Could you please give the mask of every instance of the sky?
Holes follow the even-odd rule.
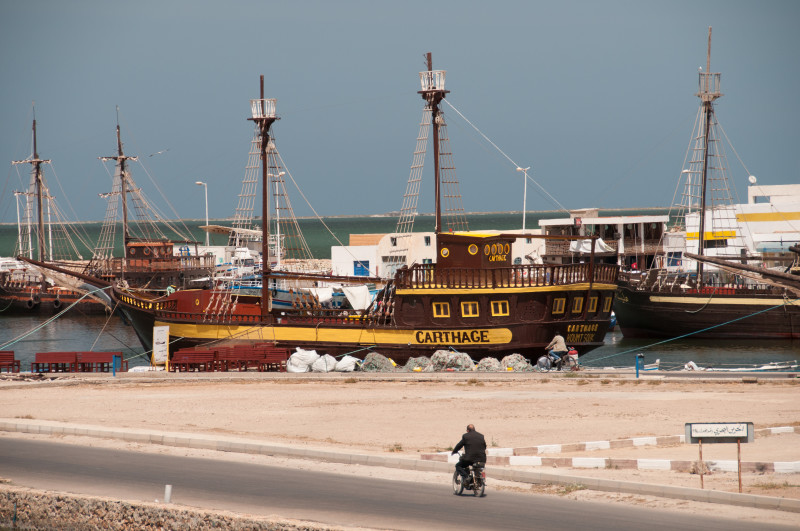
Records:
[[[204,189],[194,181],[207,181],[209,217],[226,219],[235,213],[253,132],[248,101],[259,97],[259,76],[264,74],[266,98],[277,98],[276,143],[287,168],[311,206],[295,191],[290,191],[296,214],[329,216],[381,214],[401,209],[423,108],[418,73],[425,69],[425,52],[432,52],[434,69],[447,70],[447,103],[443,106],[465,210],[477,212],[520,211],[523,205],[523,176],[515,167],[529,167],[527,210],[665,207],[671,205],[697,113],[698,66],[705,68],[708,27],[712,25],[711,72],[721,72],[723,97],[716,102],[717,117],[731,142],[728,158],[737,195],[746,202],[747,175],[756,175],[759,185],[800,183],[800,30],[800,1],[497,0],[338,0],[211,1],[207,0],[0,0],[0,159],[7,168],[0,183],[0,222],[16,222],[14,191],[26,188],[29,168],[10,164],[31,155],[31,125],[35,104],[40,158],[53,160],[44,174],[61,207],[73,221],[103,220],[106,205],[99,195],[110,190],[112,178],[98,158],[116,153],[117,106],[126,155],[139,155],[132,177],[167,217],[204,218]],[[419,211],[433,211],[432,158],[428,156]]]

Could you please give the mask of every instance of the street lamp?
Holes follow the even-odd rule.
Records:
[[[524,173],[524,182],[523,205],[523,212],[522,231],[524,235],[526,224],[526,207],[527,185],[527,172],[531,167],[521,168],[523,167],[517,167],[516,170]]]
[[[277,175],[273,174],[268,174],[268,177],[273,179],[275,186],[275,195],[276,227],[276,267],[280,269],[281,252],[280,229],[280,209],[278,204],[279,196],[279,187],[280,179],[285,176],[285,172],[279,172]]]
[[[209,248],[209,236],[208,227],[209,223],[208,214],[208,205],[207,186],[207,182],[197,181],[194,183],[199,186],[203,186],[205,194],[205,209],[206,229],[205,246]]]

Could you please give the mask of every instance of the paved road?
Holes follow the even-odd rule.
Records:
[[[545,530],[604,529],[616,531],[645,529],[649,531],[683,529],[725,530],[788,529],[780,526],[758,526],[751,522],[714,519],[608,504],[593,503],[493,491],[490,477],[486,497],[454,496],[449,484],[425,484],[403,481],[394,481],[205,459],[83,447],[46,441],[0,438],[0,475],[17,485],[125,499],[154,501],[163,498],[165,484],[173,485],[172,502],[176,504],[260,515],[271,515],[343,525],[396,529],[508,529]]]

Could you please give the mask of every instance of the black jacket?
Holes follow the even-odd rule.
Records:
[[[458,452],[463,447],[465,451],[462,459],[474,462],[486,462],[486,443],[483,435],[476,431],[468,432],[463,435],[460,442],[454,447],[453,452],[454,453]]]

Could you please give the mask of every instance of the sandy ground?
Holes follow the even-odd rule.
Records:
[[[538,374],[466,375],[407,375],[398,379],[365,374],[316,376],[279,374],[215,375],[209,379],[186,375],[152,377],[130,374],[116,377],[72,376],[47,383],[25,383],[0,379],[0,417],[46,420],[93,425],[226,435],[312,448],[414,457],[422,453],[447,450],[458,441],[467,423],[474,423],[491,447],[504,448],[681,434],[686,422],[754,422],[756,428],[800,425],[800,379],[783,379],[749,384],[738,381],[665,381],[654,376],[637,380],[622,376],[550,376]],[[579,499],[619,502],[735,518],[798,525],[800,518],[792,513],[589,491],[578,487],[534,486],[489,480],[489,489],[558,495]],[[82,438],[81,444],[124,447],[144,451],[222,458],[384,477],[442,483],[443,488],[450,488],[447,474],[355,467],[276,458],[134,444]],[[538,469],[562,474],[699,488],[699,476],[680,472],[597,469]],[[742,461],[800,461],[800,434],[758,436],[753,444],[742,445]],[[800,474],[744,473],[742,492],[770,496],[800,498]],[[697,445],[676,445],[560,454],[576,456],[697,460]],[[718,472],[704,478],[706,489],[738,491],[737,473]],[[736,445],[704,445],[704,460],[736,460]]]

